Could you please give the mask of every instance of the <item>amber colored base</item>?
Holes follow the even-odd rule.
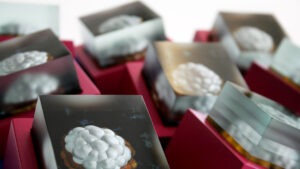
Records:
[[[252,155],[246,150],[230,135],[220,126],[211,118],[208,116],[206,120],[230,145],[238,152],[244,157],[250,161],[267,168],[272,169],[283,169],[283,168],[277,165],[272,163],[258,158]]]
[[[60,154],[62,159],[64,160],[64,164],[70,169],[84,169],[84,167],[83,166],[78,164],[73,161],[71,153],[67,152],[67,151],[65,148]],[[124,166],[119,169],[136,169],[138,165],[134,158],[133,157],[135,155],[135,151],[131,144],[130,143],[126,141],[125,145],[130,149],[132,156],[132,157],[128,162],[125,166]]]

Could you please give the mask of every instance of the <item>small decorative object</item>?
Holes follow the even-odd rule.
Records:
[[[51,30],[47,29],[47,30],[40,31],[32,34],[16,37],[0,43],[0,112],[1,110],[0,118],[10,115],[25,112],[34,109],[36,101],[39,95],[56,94],[73,94],[80,93],[81,91],[75,68],[73,62],[73,58],[68,50]]]
[[[99,27],[99,32],[101,33],[105,33],[121,29],[132,26],[142,23],[142,18],[138,16],[130,15],[118,15],[120,16],[113,17],[103,22]]]
[[[267,14],[245,13],[240,13],[220,12],[217,18],[213,27],[212,34],[213,39],[217,39],[223,44],[229,55],[237,64],[242,70],[247,70],[251,65],[253,61],[257,62],[262,65],[266,66],[270,66],[273,58],[273,54],[277,49],[282,40],[287,36],[285,32],[272,14]]]
[[[267,33],[260,29],[254,27],[248,26],[244,26],[239,28],[234,32],[234,38],[239,46],[243,49],[242,50],[248,51],[252,51],[271,52],[272,51],[274,44],[272,37]]]
[[[126,168],[132,168],[130,164],[127,163],[132,159],[132,163],[136,163],[132,158],[133,152],[129,149],[132,149],[130,145],[121,137],[117,135],[111,129],[97,127],[97,126],[90,125],[83,127],[77,127],[71,130],[65,138],[65,147],[68,152],[72,154],[74,162],[82,165],[86,169],[96,169],[101,168],[106,169],[111,168],[115,169]]]
[[[207,120],[221,135],[228,142],[243,156],[249,160],[262,166],[268,168],[284,168],[299,169],[299,156],[300,154],[298,149],[299,145],[300,122],[300,118],[296,116],[284,107],[277,103],[264,97],[228,82],[225,85],[209,115]]]
[[[55,168],[66,169],[134,169],[140,168],[145,169],[170,169],[153,126],[143,99],[141,96],[125,95],[96,95],[46,95],[40,96],[37,104],[32,128],[31,132],[38,158],[41,162],[41,169],[51,169]]]
[[[150,42],[155,41],[166,40],[162,20],[157,14],[141,2],[133,2],[118,7],[86,16],[80,18],[85,48],[93,58],[97,61],[99,66],[105,67],[129,61],[142,59]]]
[[[154,101],[165,123],[171,125],[176,125],[180,120],[188,108],[192,108],[204,112],[209,112],[213,105],[225,81],[231,81],[242,86],[247,87],[240,73],[235,65],[231,60],[221,45],[217,43],[203,43],[187,44],[167,42],[156,42],[148,49],[143,70],[143,74],[146,82],[151,92]]]

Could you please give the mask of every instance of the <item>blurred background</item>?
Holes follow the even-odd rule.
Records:
[[[162,16],[167,36],[171,39],[178,42],[191,42],[196,30],[209,30],[214,22],[218,11],[252,12],[273,13],[282,25],[286,32],[296,44],[300,45],[300,23],[299,19],[300,13],[300,0],[227,0],[223,1],[215,0],[209,0],[205,1],[201,0],[179,0],[175,1],[159,0],[141,0],[155,11]],[[80,35],[78,18],[91,13],[96,12],[126,3],[132,0],[42,0],[0,0],[0,2],[14,2],[31,3],[52,4],[56,4],[60,6],[60,35],[62,39],[67,39],[74,40],[75,44],[78,45],[82,43],[81,35]]]

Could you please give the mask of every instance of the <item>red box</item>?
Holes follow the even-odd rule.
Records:
[[[207,42],[212,41],[211,36],[211,31],[199,30],[195,32],[195,35],[193,41],[196,42]]]
[[[213,129],[205,120],[208,115],[192,110],[188,110],[185,115],[180,125],[176,131],[166,150],[166,155],[171,169],[184,169],[182,168],[191,169],[201,168],[208,169],[263,169],[264,167],[260,166],[249,161],[242,156]]]
[[[120,84],[118,83],[124,83],[122,82],[127,80],[125,79],[126,73],[126,64],[119,64],[114,66],[103,68],[99,67],[96,61],[85,51],[84,46],[80,46],[76,48],[76,52],[77,56],[79,62],[89,75],[91,78],[95,83],[99,90],[104,94],[124,94],[122,90],[119,88]],[[141,61],[131,61],[134,62],[143,62]]]
[[[38,165],[32,140],[30,132],[32,125],[33,119],[31,118],[20,118],[18,119],[13,119],[10,126],[8,138],[8,144],[7,144],[5,156],[4,161],[4,168],[7,169],[38,169]]]
[[[250,68],[247,72],[245,79],[250,89],[255,92],[260,94],[273,100],[281,104],[297,114],[300,115],[300,90],[284,81],[280,76],[273,72],[272,72],[267,68],[265,68],[256,63],[253,63]]]
[[[34,110],[32,110],[30,111],[25,113],[19,114],[15,116],[5,118],[0,120],[0,159],[4,158],[3,157],[7,137],[10,123],[12,119],[16,118],[33,117]],[[80,66],[79,67],[78,63],[74,62],[75,67],[78,77],[80,86],[82,90],[82,95],[87,94],[95,95],[100,94],[99,90],[97,88],[84,72]]]

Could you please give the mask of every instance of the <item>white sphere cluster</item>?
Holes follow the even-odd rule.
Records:
[[[10,104],[20,103],[37,99],[39,95],[49,94],[57,89],[59,85],[59,80],[51,75],[41,73],[39,74],[25,74],[21,76],[15,81],[12,84],[8,89],[6,93],[5,92],[4,102]]]
[[[22,70],[35,66],[42,64],[47,62],[48,58],[48,56],[47,52],[37,51],[27,51],[29,52],[24,52],[15,54],[1,61],[0,62],[0,76],[8,75],[9,74]]]
[[[130,149],[126,146],[123,138],[115,134],[112,130],[91,125],[83,127],[77,127],[71,130],[65,138],[65,147],[68,152],[72,153],[74,163],[80,164],[86,169],[119,169],[127,164],[131,157],[131,153]]]
[[[139,24],[142,22],[142,18],[137,16],[131,15],[120,15],[111,18],[103,22],[99,27],[99,32],[102,33],[100,34],[105,33],[128,27]]]
[[[126,38],[122,39],[122,41],[118,41],[115,43],[110,48],[104,49],[101,53],[101,57],[104,58],[108,58],[112,56],[123,56],[130,55],[135,53],[140,52],[147,48],[148,44],[148,41],[142,38],[134,36],[133,36]]]
[[[194,63],[188,62],[190,63],[181,64],[175,69],[173,70],[172,75],[172,79],[175,90],[176,88],[181,93],[191,95],[205,95],[209,94],[216,95],[220,92],[222,85],[222,79],[214,72],[205,66],[201,64]]]
[[[248,51],[266,52],[270,52],[273,49],[274,43],[272,36],[271,36],[265,32],[257,28],[249,26],[243,26],[236,30],[233,35],[235,40],[242,49]]]

